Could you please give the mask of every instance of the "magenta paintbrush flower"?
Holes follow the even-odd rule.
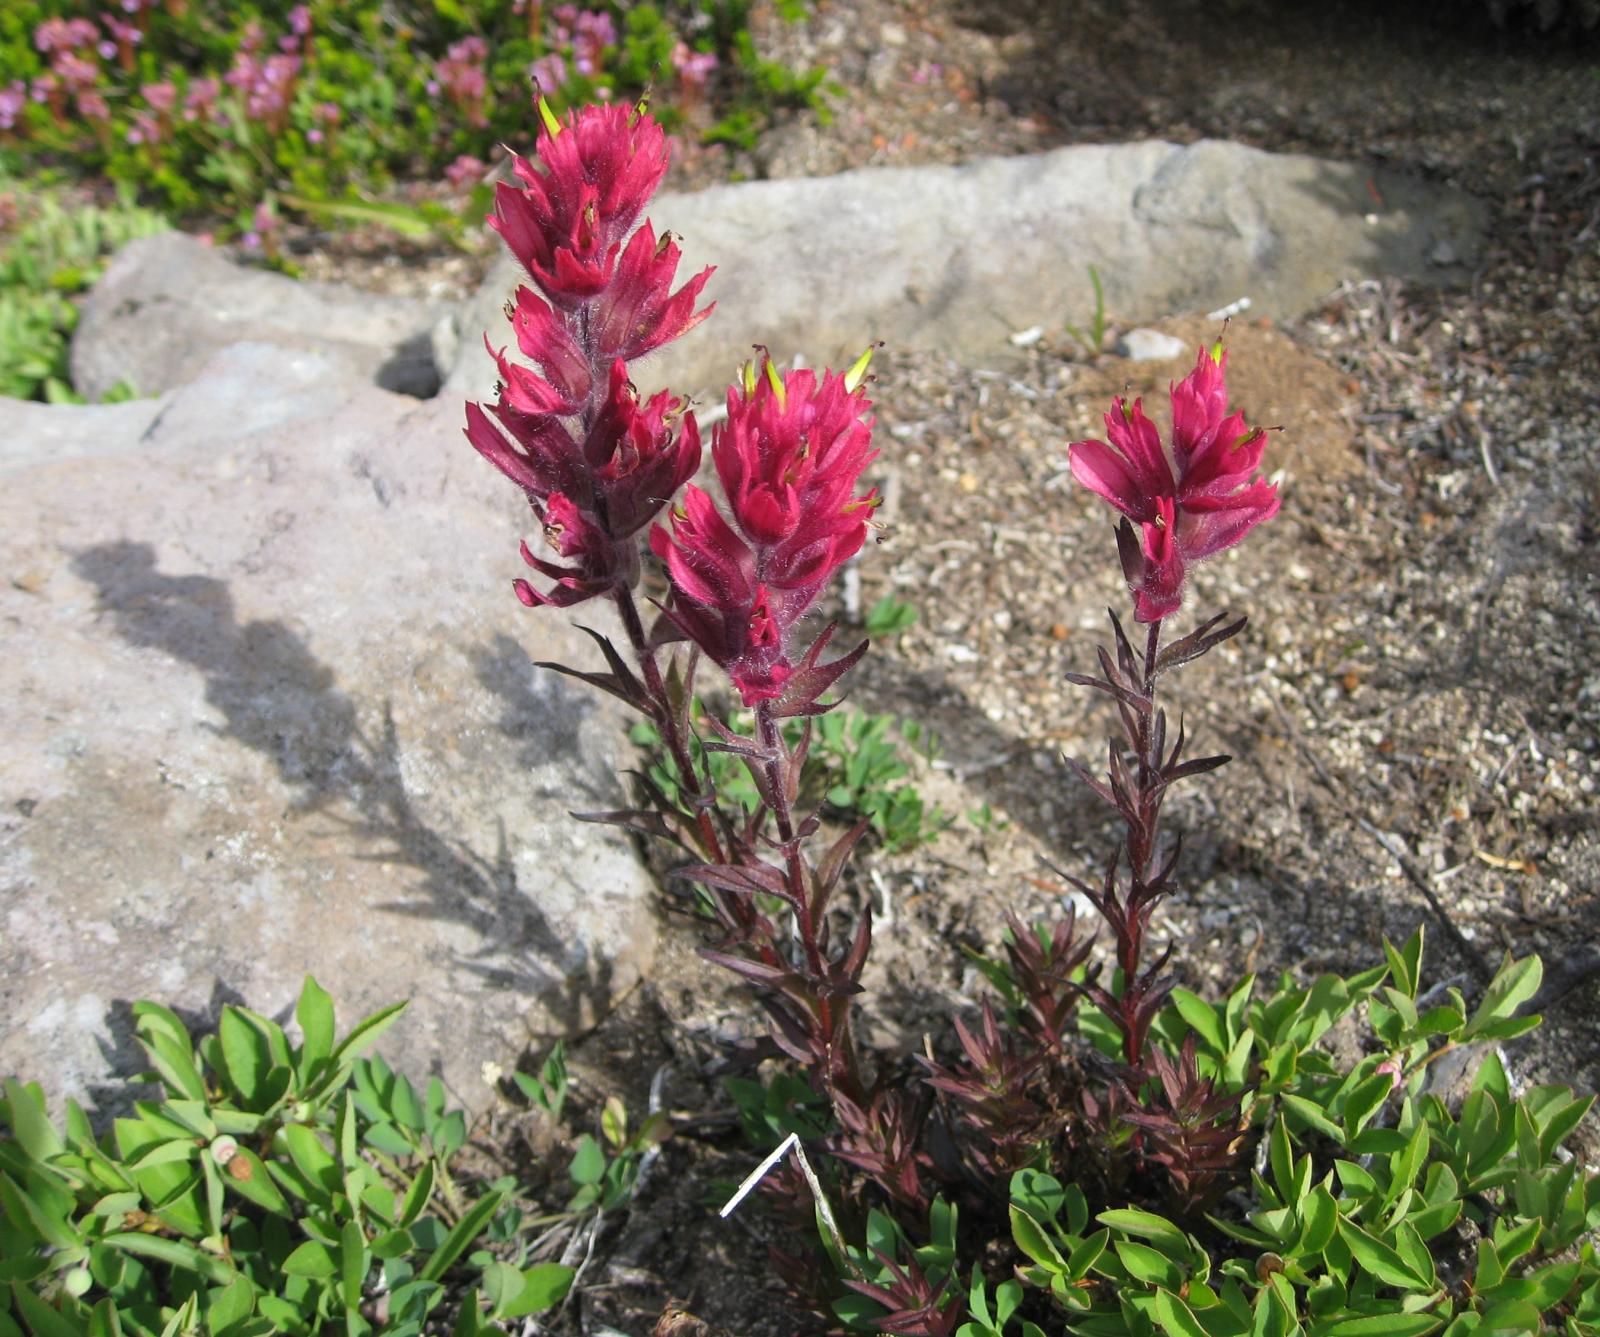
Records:
[[[680,254],[670,232],[657,239],[648,219],[629,241],[605,291],[595,301],[591,330],[596,353],[601,358],[637,359],[692,329],[710,314],[709,306],[697,312],[693,308],[714,268],[710,266],[669,296]]]
[[[1194,370],[1172,389],[1172,457],[1169,461],[1156,429],[1137,399],[1131,407],[1119,396],[1105,419],[1110,443],[1091,439],[1070,444],[1070,465],[1076,479],[1127,516],[1117,534],[1123,570],[1135,597],[1137,620],[1148,623],[1167,617],[1179,609],[1188,566],[1238,543],[1251,528],[1276,514],[1280,502],[1275,485],[1254,476],[1265,446],[1265,430],[1247,428],[1242,412],[1228,412],[1225,377],[1227,357],[1219,341],[1210,351],[1201,349]]]
[[[559,122],[541,101],[540,168],[519,157],[514,164],[522,186],[501,185],[492,223],[527,269],[534,287],[520,287],[507,311],[522,362],[489,345],[500,375],[496,399],[492,405],[468,404],[466,435],[476,449],[525,492],[550,547],[566,564],[544,561],[523,547],[525,561],[557,584],[543,595],[523,579],[514,588],[529,606],[572,603],[632,586],[640,573],[636,544],[627,541],[644,528],[697,469],[702,455],[698,430],[683,401],[664,391],[641,403],[626,365],[686,332],[710,312],[694,308],[711,269],[671,292],[680,252],[669,233],[658,237],[648,220],[628,237],[667,166],[667,138],[648,114],[618,107],[586,107]]]
[[[682,506],[671,512],[671,532],[658,524],[651,532],[651,548],[666,562],[677,595],[670,613],[680,628],[729,673],[748,704],[795,694],[794,706],[810,706],[837,674],[818,684],[834,665],[818,666],[810,652],[798,667],[791,657],[791,631],[829,577],[863,546],[877,491],[855,495],[861,473],[877,454],[871,448],[870,404],[860,390],[870,353],[845,375],[800,369],[781,376],[768,361],[758,373],[753,363],[728,394],[728,419],[716,429],[712,451],[732,515],[731,525],[701,488],[687,487]],[[790,684],[799,669],[803,682]]]
[[[669,157],[665,133],[652,118],[623,106],[588,106],[570,113],[562,125],[541,101],[543,124],[536,148],[542,171],[520,155],[513,155],[513,168],[521,184],[500,183],[496,189],[495,211],[489,222],[544,291],[559,305],[582,303],[607,287],[622,244],[665,174]]]
[[[522,559],[530,567],[557,582],[543,593],[521,578],[512,583],[520,601],[531,608],[545,605],[568,606],[608,592],[620,583],[629,585],[637,575],[637,556],[632,545],[618,546],[592,512],[580,508],[569,498],[557,492],[533,508],[543,521],[546,543],[570,563],[566,567],[537,558],[524,542],[520,548]]]

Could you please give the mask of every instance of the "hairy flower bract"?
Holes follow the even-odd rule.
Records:
[[[1238,543],[1251,528],[1276,514],[1280,503],[1275,484],[1253,477],[1265,447],[1265,430],[1247,428],[1243,413],[1228,411],[1225,375],[1228,357],[1219,344],[1200,352],[1193,372],[1171,389],[1172,423],[1170,460],[1139,399],[1130,406],[1119,395],[1105,419],[1109,442],[1088,439],[1070,444],[1070,465],[1076,479],[1126,516],[1117,536],[1123,568],[1135,597],[1137,619],[1148,624],[1178,611],[1188,566]]]

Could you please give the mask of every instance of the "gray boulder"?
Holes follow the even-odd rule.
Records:
[[[439,388],[439,377],[432,345],[432,329],[446,308],[417,300],[366,293],[335,285],[298,281],[266,270],[237,265],[213,248],[176,231],[130,242],[119,254],[85,302],[72,343],[70,365],[75,389],[94,400],[127,378],[141,395],[153,395],[186,383],[225,345],[243,341],[263,342],[320,354],[351,376],[400,393],[426,398]]]
[[[149,996],[203,1022],[227,999],[282,1016],[310,972],[334,995],[346,1020],[400,997],[413,1003],[383,1047],[413,1074],[440,1072],[469,1108],[485,1104],[484,1064],[512,1065],[532,1040],[589,1025],[650,966],[657,931],[652,886],[625,839],[566,813],[616,806],[626,746],[621,718],[597,694],[530,665],[533,658],[593,665],[593,645],[561,619],[523,611],[507,589],[526,512],[517,495],[462,442],[459,402],[418,402],[343,381],[340,366],[315,354],[247,343],[230,349],[108,450],[100,408],[58,408],[15,415],[38,449],[13,449],[0,502],[0,617],[8,628],[0,676],[0,1071],[42,1081],[52,1092],[101,1099],[109,1076],[142,1066],[129,1038],[128,1003]],[[287,386],[288,417],[258,403],[267,384]]]
[[[77,458],[120,454],[135,449],[166,406],[170,396],[116,403],[81,406],[72,412],[64,412],[60,406],[0,397],[0,474],[25,467],[39,460]]]
[[[1132,322],[1215,308],[1248,295],[1254,312],[1282,318],[1312,309],[1342,280],[1388,274],[1432,282],[1465,274],[1480,250],[1483,210],[1470,196],[1391,172],[1208,140],[1184,147],[1156,141],[1125,145],[1092,145],[956,166],[863,169],[831,177],[743,183],[657,199],[649,212],[656,225],[684,235],[682,276],[710,263],[719,266],[705,293],[720,304],[715,316],[644,367],[641,389],[664,385],[713,397],[758,341],[785,359],[801,352],[814,363],[850,361],[875,337],[908,348],[944,348],[969,358],[995,360],[1010,354],[1008,335],[1031,326],[1086,325],[1093,305],[1086,267],[1096,265],[1111,314]],[[518,266],[506,257],[457,316],[462,338],[446,384],[451,392],[486,397],[495,379],[479,335],[510,342],[500,308],[519,280]]]

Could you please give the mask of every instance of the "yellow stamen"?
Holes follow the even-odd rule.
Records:
[[[844,387],[848,393],[854,393],[864,380],[874,352],[877,345],[870,345],[844,375]]]
[[[545,97],[541,94],[538,99],[538,110],[545,129],[554,140],[562,131],[562,127]]]
[[[769,358],[765,363],[765,370],[768,382],[774,395],[777,399],[781,409],[786,409],[786,388],[781,376]]]

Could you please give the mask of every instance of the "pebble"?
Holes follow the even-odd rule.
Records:
[[[1141,327],[1129,331],[1119,338],[1116,345],[1118,355],[1135,362],[1156,362],[1176,360],[1185,354],[1187,346],[1183,340],[1155,329]]]

